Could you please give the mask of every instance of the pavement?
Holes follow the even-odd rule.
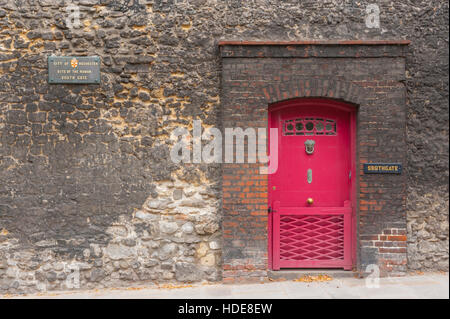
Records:
[[[0,295],[0,299],[117,299],[293,299],[409,299],[449,299],[449,278],[448,273],[427,273],[419,275],[409,275],[404,277],[390,278],[380,278],[378,283],[370,278],[361,279],[355,278],[334,278],[330,276],[320,276],[304,277],[294,280],[280,280],[263,283],[249,284],[203,284],[174,286],[170,285],[109,289],[100,289],[85,291],[50,292],[26,295]]]

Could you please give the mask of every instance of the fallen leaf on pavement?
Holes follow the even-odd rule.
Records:
[[[325,275],[309,276],[311,275],[305,275],[293,281],[298,282],[321,282],[332,281],[333,279],[331,276]]]

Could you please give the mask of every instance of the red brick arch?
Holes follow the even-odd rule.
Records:
[[[270,104],[286,100],[297,98],[311,97],[330,98],[340,100],[354,104],[359,105],[361,100],[362,95],[361,88],[353,83],[339,80],[319,79],[299,79],[287,82],[272,84],[263,87],[263,94],[268,104]]]

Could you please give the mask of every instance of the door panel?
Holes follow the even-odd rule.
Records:
[[[351,113],[340,109],[312,100],[276,109],[270,113],[270,127],[278,128],[278,153],[279,163],[277,172],[269,176],[269,204],[273,208],[272,219],[272,269],[287,268],[335,267],[351,268],[351,225],[352,221],[351,192]],[[312,203],[307,201],[312,198]]]

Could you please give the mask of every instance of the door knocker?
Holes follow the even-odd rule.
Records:
[[[313,154],[314,150],[315,142],[314,140],[306,140],[304,144],[305,144],[305,150],[308,155],[309,155]]]

